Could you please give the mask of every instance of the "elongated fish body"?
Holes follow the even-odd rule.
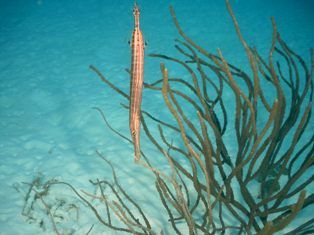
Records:
[[[141,108],[142,96],[143,82],[144,60],[144,42],[142,33],[140,29],[139,22],[139,18],[140,12],[138,6],[135,4],[133,12],[134,16],[135,23],[135,27],[133,31],[131,45],[132,50],[131,67],[131,72],[130,95],[130,103],[129,122],[130,130],[134,146],[135,162],[139,161],[140,157],[140,122]]]

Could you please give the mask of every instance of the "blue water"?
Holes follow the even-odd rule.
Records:
[[[22,182],[29,182],[38,174],[70,181],[78,187],[84,187],[92,177],[110,177],[111,173],[95,155],[95,149],[102,151],[118,168],[122,168],[120,175],[128,183],[133,183],[143,176],[143,183],[148,188],[155,188],[145,180],[148,173],[141,173],[133,164],[133,147],[128,143],[122,141],[105,127],[97,112],[91,107],[99,107],[103,108],[109,121],[116,129],[129,136],[127,111],[119,105],[127,102],[104,84],[88,67],[91,63],[101,70],[106,77],[125,92],[129,92],[129,79],[125,69],[130,67],[130,47],[128,43],[133,29],[132,1],[84,0],[67,1],[61,0],[0,0],[0,189],[0,235],[26,234],[52,234],[51,228],[44,232],[35,224],[29,225],[20,214],[23,203],[23,192],[17,192],[16,188],[23,188]],[[169,13],[169,4],[173,5],[182,28],[195,41],[214,54],[219,47],[227,60],[248,69],[247,59],[233,27],[231,19],[227,12],[224,1],[187,0],[165,1],[137,1],[141,9],[141,25],[147,45],[145,54],[160,53],[170,55],[178,55],[174,48],[174,39],[179,37]],[[292,49],[309,61],[310,55],[309,50],[314,44],[314,1],[308,0],[252,0],[250,1],[231,1],[242,32],[249,45],[256,46],[263,56],[267,56],[271,41],[272,31],[270,17],[275,17],[279,33]],[[167,120],[169,116],[160,97],[156,97],[146,90],[143,94],[143,109],[156,112]],[[161,78],[158,59],[145,57],[145,82],[150,83]],[[147,141],[143,141],[142,148],[153,157],[159,152]],[[90,221],[86,219],[79,225],[75,225],[79,235],[88,230]],[[157,213],[155,223],[162,227],[168,220]],[[179,75],[182,71],[176,71],[176,66],[166,62],[170,74]],[[130,190],[135,194],[143,194],[134,185]],[[101,234],[103,227],[99,226],[91,234]],[[103,234],[110,234],[106,230]]]

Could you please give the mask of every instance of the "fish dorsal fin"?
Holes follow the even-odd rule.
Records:
[[[133,131],[132,132],[131,134],[133,138],[134,137],[136,136],[136,131],[135,130]]]

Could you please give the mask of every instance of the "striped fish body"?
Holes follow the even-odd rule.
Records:
[[[135,21],[135,27],[133,31],[131,45],[132,50],[131,65],[131,72],[130,95],[130,105],[129,122],[130,130],[133,142],[134,148],[135,162],[139,161],[140,157],[140,126],[141,108],[142,96],[143,82],[144,60],[144,42],[142,33],[139,26],[139,9],[135,4],[133,12]]]

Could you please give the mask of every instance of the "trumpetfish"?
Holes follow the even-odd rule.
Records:
[[[141,156],[140,149],[140,126],[142,94],[143,84],[144,59],[144,41],[139,22],[140,11],[136,3],[135,3],[133,11],[134,19],[134,29],[132,34],[131,47],[132,51],[131,58],[131,79],[130,86],[129,123],[130,130],[134,147],[134,152],[135,162],[139,161]]]

